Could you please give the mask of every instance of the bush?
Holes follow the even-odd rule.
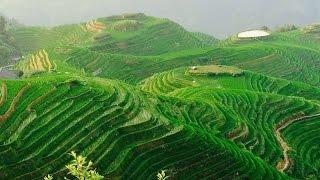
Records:
[[[138,28],[142,26],[143,25],[139,22],[135,20],[121,20],[123,21],[119,21],[114,24],[112,28],[115,31],[125,32],[137,30]]]
[[[276,31],[279,32],[285,32],[292,31],[298,29],[295,25],[287,24],[276,28]]]
[[[313,25],[309,25],[302,29],[304,30],[301,30],[305,33],[320,33],[320,24],[311,24]]]
[[[79,156],[73,151],[69,154],[74,158],[72,161],[69,165],[65,165],[68,170],[70,175],[71,175],[77,179],[82,180],[102,180],[104,177],[98,174],[94,168],[93,170],[93,164],[91,161],[87,162],[86,157],[84,157],[80,155]],[[44,180],[53,180],[53,176],[49,175],[45,177],[44,176]]]
[[[129,18],[133,19],[133,18],[137,19],[147,16],[143,13],[124,13],[121,15],[123,19]]]
[[[260,29],[264,31],[269,31],[270,29],[270,28],[266,26],[262,26]]]
[[[102,33],[95,36],[94,39],[94,40],[99,41],[103,41],[108,40],[112,38],[110,33],[106,32],[107,33]]]

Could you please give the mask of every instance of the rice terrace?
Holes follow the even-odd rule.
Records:
[[[217,38],[209,33],[197,32],[184,23],[182,16],[187,16],[187,9],[192,7],[185,6],[186,11],[173,20],[166,15],[160,16],[151,14],[161,11],[157,8],[143,13],[121,13],[96,17],[103,8],[92,0],[92,16],[78,15],[76,20],[66,23],[60,19],[55,25],[43,24],[35,25],[26,21],[26,17],[35,22],[44,18],[49,14],[53,23],[59,17],[71,18],[73,11],[78,12],[84,2],[76,1],[77,7],[70,8],[65,0],[68,17],[58,10],[45,12],[43,17],[11,15],[9,9],[0,15],[0,180],[23,179],[78,179],[82,180],[101,179],[159,179],[320,179],[320,23],[285,24],[274,26],[252,26],[235,31],[224,38]],[[187,17],[197,19],[198,10]],[[148,9],[151,5],[146,2],[142,7]],[[121,9],[121,3],[110,7]],[[11,1],[4,2],[0,3],[9,7]],[[50,1],[38,2],[47,4],[54,3]],[[204,28],[209,26],[204,25],[194,29]],[[21,6],[19,14],[25,10]],[[209,13],[205,16],[215,16]]]

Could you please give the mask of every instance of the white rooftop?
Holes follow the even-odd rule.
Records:
[[[271,34],[267,32],[262,30],[250,30],[252,31],[247,31],[239,33],[238,36],[240,38],[246,38],[257,37],[261,37],[268,36]]]

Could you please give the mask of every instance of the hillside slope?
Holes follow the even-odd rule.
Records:
[[[135,84],[143,79],[156,73],[183,66],[201,65],[216,64],[237,66],[243,69],[253,71],[270,76],[303,82],[315,86],[319,86],[319,71],[320,47],[317,39],[312,36],[306,34],[301,30],[286,32],[275,32],[265,39],[231,39],[223,41],[216,45],[203,48],[198,48],[161,54],[156,56],[137,56],[111,53],[107,52],[96,52],[89,48],[75,48],[64,55],[68,59],[68,63],[72,64],[78,67],[84,67],[87,72],[100,77],[115,78],[125,80],[130,83]],[[91,55],[84,58],[87,53]]]
[[[49,51],[56,52],[66,62],[78,68],[82,68],[88,73],[94,76],[124,80],[129,83],[134,84],[156,73],[183,66],[215,64],[231,65],[270,76],[304,82],[314,86],[319,86],[319,69],[320,49],[317,26],[309,26],[296,30],[281,32],[271,32],[271,35],[263,38],[239,38],[235,36],[223,41],[215,41],[214,37],[199,33],[190,33],[177,24],[169,20],[150,17],[143,14],[125,14],[123,15],[97,19],[86,23],[60,26],[49,29],[45,28],[33,27],[16,28],[12,33],[20,48],[26,54],[35,52],[45,48]]]
[[[317,125],[320,120],[320,108],[319,103],[320,93],[319,89],[306,84],[269,77],[232,67],[217,65],[201,66],[189,68],[181,68],[157,74],[141,82],[140,87],[144,90],[156,94],[174,97],[181,99],[186,99],[222,106],[227,108],[229,114],[234,114],[238,120],[236,128],[232,131],[227,133],[226,137],[235,142],[241,147],[244,147],[270,164],[276,166],[278,169],[295,178],[318,177],[318,160],[310,158],[308,156],[317,156],[316,150],[320,150],[316,145],[319,137],[317,133],[319,126]],[[305,143],[305,137],[314,137]],[[202,128],[208,128],[205,124]],[[177,107],[182,106],[178,103]]]
[[[60,179],[66,174],[65,165],[72,159],[67,153],[74,151],[93,161],[99,173],[110,179],[154,179],[158,171],[165,170],[172,179],[320,179],[320,173],[320,135],[320,64],[319,25],[312,25],[298,29],[286,29],[281,32],[268,32],[268,36],[252,38],[233,36],[221,42],[206,34],[189,32],[179,25],[169,20],[152,17],[139,13],[100,18],[87,22],[50,28],[38,27],[16,27],[9,30],[23,56],[14,68],[21,71],[21,80],[0,80],[0,179],[40,179],[49,173]]]
[[[94,162],[99,172],[109,178],[136,179],[153,179],[158,171],[166,169],[172,178],[248,178],[257,176],[267,178],[284,179],[286,176],[256,156],[224,138],[223,132],[227,132],[233,128],[231,124],[235,125],[237,120],[228,114],[224,115],[223,107],[218,108],[202,102],[195,107],[195,102],[183,101],[172,98],[159,97],[144,93],[127,85],[113,81],[98,79],[85,79],[77,80],[73,78],[58,77],[53,79],[32,79],[20,81],[2,81],[2,97],[7,97],[1,99],[0,133],[0,179],[29,179],[40,178],[50,173],[56,176],[63,176],[65,172],[64,166],[70,159],[67,153],[73,150],[87,157]],[[216,122],[208,122],[208,117],[214,118]],[[210,128],[201,127],[207,123],[211,123]],[[205,114],[201,115],[195,113],[204,110]],[[187,108],[191,111],[185,111],[182,107]],[[183,118],[175,118],[183,114]],[[179,102],[179,109],[175,108]]]
[[[97,19],[86,23],[70,25],[65,25],[52,28],[30,27],[16,28],[12,33],[23,52],[31,52],[43,48],[56,48],[62,46],[67,46],[72,47],[76,46],[89,48],[91,50],[101,52],[117,54],[140,55],[155,55],[187,49],[207,46],[216,43],[213,38],[207,35],[190,33],[181,26],[167,19],[154,18],[140,13],[138,14],[124,14],[119,16],[115,16]]]
[[[306,84],[272,77],[228,66],[214,65],[204,66],[184,67],[171,70],[156,74],[142,81],[139,86],[144,90],[152,93],[165,95],[180,89],[190,87],[211,87],[223,89],[230,89],[247,90],[257,92],[261,92],[277,94],[288,96],[293,96],[307,98],[305,99],[320,101],[320,89]],[[192,70],[192,68],[196,68],[196,70]]]

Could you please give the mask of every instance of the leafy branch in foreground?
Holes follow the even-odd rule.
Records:
[[[170,177],[166,175],[165,170],[161,170],[161,172],[158,172],[157,177],[158,180],[165,180],[169,178]]]
[[[77,179],[84,180],[88,179],[93,180],[98,180],[103,179],[103,176],[99,175],[93,168],[93,164],[90,160],[87,164],[86,157],[79,155],[78,157],[77,154],[73,151],[69,154],[74,157],[74,160],[72,160],[71,164],[65,166],[69,170],[69,174],[70,174],[76,177]]]
[[[104,177],[98,174],[94,168],[93,170],[93,164],[91,161],[87,162],[86,157],[80,156],[82,155],[77,155],[73,150],[70,154],[74,159],[72,160],[70,164],[66,165],[66,169],[67,168],[69,172],[68,174],[69,174],[80,180],[102,180]],[[49,175],[45,177],[44,180],[53,180],[53,176]],[[66,176],[65,179],[67,179]]]

